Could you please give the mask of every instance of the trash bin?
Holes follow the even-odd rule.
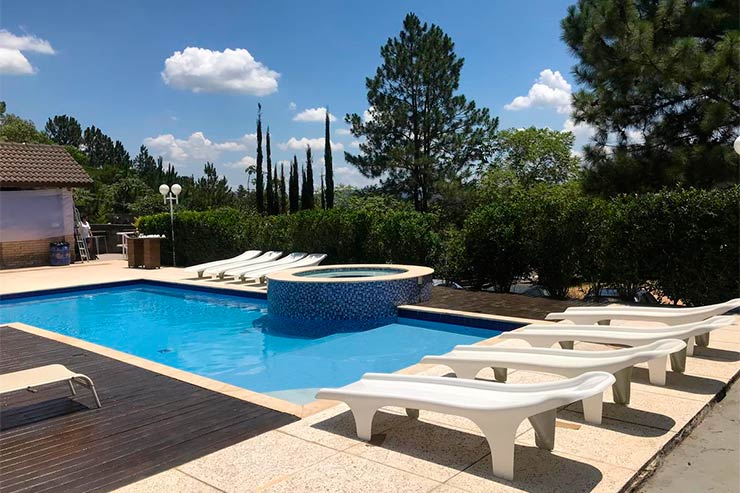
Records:
[[[51,242],[50,245],[50,258],[52,266],[65,266],[70,264],[70,250],[68,242]]]

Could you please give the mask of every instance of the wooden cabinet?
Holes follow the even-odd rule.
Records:
[[[144,268],[149,269],[160,268],[160,238],[154,237],[139,238],[131,237],[127,239],[128,245],[128,268]]]

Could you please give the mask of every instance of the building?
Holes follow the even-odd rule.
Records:
[[[74,208],[72,188],[92,186],[93,180],[62,146],[52,145],[0,142],[0,269],[46,265],[50,263],[50,242],[67,241],[74,249]]]

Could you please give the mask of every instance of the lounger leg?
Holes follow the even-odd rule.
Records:
[[[687,351],[686,347],[682,350],[677,352],[670,355],[671,369],[675,372],[680,373],[684,373],[686,365]],[[689,341],[684,341],[687,342],[687,346]]]
[[[481,425],[480,422],[476,422],[481,429],[488,442],[491,451],[493,476],[501,478],[510,481],[514,479],[514,444],[518,423],[503,423],[487,424]]]
[[[619,371],[614,374],[616,381],[612,387],[613,395],[615,404],[629,405],[630,399],[632,366]]]
[[[74,386],[73,381],[71,378],[68,382],[72,395],[76,395],[76,390]]]
[[[536,446],[541,449],[550,450],[554,449],[556,414],[556,410],[553,409],[530,417],[528,418],[533,427],[535,432],[535,438]]]
[[[686,351],[688,356],[693,356],[694,352],[695,342],[695,337],[691,337],[686,341],[687,347]]]
[[[562,349],[572,350],[574,347],[574,341],[560,341],[559,344],[560,345]]]
[[[84,377],[78,377],[72,378],[79,384],[89,389],[93,395],[95,401],[98,408],[102,407],[96,390],[94,384],[90,378]],[[70,380],[70,386],[72,385]]]
[[[506,382],[507,380],[507,368],[493,368],[495,380],[499,382]]]
[[[413,419],[418,419],[419,415],[419,411],[418,409],[414,409],[406,408],[406,412],[407,416]]]
[[[707,333],[695,336],[695,342],[697,346],[702,347],[708,347],[709,344],[710,334],[708,331]]]
[[[582,404],[584,412],[584,418],[587,423],[598,425],[602,423],[603,405],[603,393],[602,393],[583,399]]]
[[[649,375],[649,379],[651,384],[655,385],[664,386],[666,383],[666,375],[667,355],[662,357],[657,358],[648,361]]]
[[[453,369],[455,374],[458,378],[469,379],[475,379],[478,372],[479,372],[479,368],[473,368],[472,366],[464,365],[456,365]]]
[[[610,324],[610,320],[601,320],[596,323],[599,325],[604,325],[609,326]]]
[[[355,420],[358,438],[368,441],[372,438],[372,426],[373,418],[376,412],[377,408],[359,407],[350,407]]]

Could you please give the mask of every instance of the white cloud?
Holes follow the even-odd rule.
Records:
[[[348,165],[335,165],[334,170],[334,178],[336,185],[349,185],[357,187],[363,187],[368,185],[377,184],[379,180],[365,177],[355,167]]]
[[[226,163],[224,166],[228,168],[235,169],[240,169],[244,170],[251,166],[256,166],[256,160],[253,156],[249,155],[245,155],[244,157],[239,160],[234,162]]]
[[[324,122],[327,111],[325,107],[318,107],[316,108],[308,108],[302,111],[293,117],[293,121],[302,122]],[[329,113],[329,119],[331,122],[336,121],[336,117]]]
[[[560,113],[565,114],[569,114],[571,110],[571,98],[572,90],[571,86],[563,77],[559,71],[554,71],[550,69],[546,69],[541,71],[537,80],[531,87],[528,92],[527,96],[518,96],[509,103],[504,106],[505,109],[513,111],[530,108],[554,107]]]
[[[50,55],[56,53],[49,42],[33,35],[16,36],[3,28],[0,32],[0,74],[15,75],[27,75],[36,73],[36,70],[22,52],[33,52]]]
[[[343,128],[339,128],[335,130],[335,133],[338,135],[347,136],[351,135],[351,131],[349,129]]]
[[[310,139],[310,138],[303,137],[299,139],[292,137],[286,142],[278,144],[278,147],[283,150],[305,150],[309,144],[311,147],[312,151],[323,150],[325,141],[324,137]],[[344,146],[342,143],[331,141],[332,152],[344,150]]]
[[[176,88],[190,90],[194,92],[237,92],[260,96],[277,92],[279,74],[254,59],[247,49],[227,49],[221,52],[197,47],[187,47],[182,52],[178,51],[165,60],[165,67],[161,74],[163,82]]]
[[[366,110],[363,113],[363,121],[366,122],[372,121],[374,118],[374,107],[371,106]]]
[[[359,148],[360,146],[360,141],[358,140],[353,140],[349,145],[350,147],[355,148]]]
[[[291,101],[288,106],[291,111],[293,111],[297,109],[297,107],[296,103]]]
[[[148,147],[153,155],[162,155],[164,159],[177,164],[189,164],[194,163],[201,164],[206,161],[215,161],[225,152],[231,152],[246,151],[256,140],[256,134],[247,134],[238,139],[233,141],[215,142],[205,137],[204,132],[193,132],[187,139],[179,139],[171,134],[163,134],[156,137],[145,138],[143,143]]]
[[[582,150],[584,145],[588,144],[596,133],[596,128],[586,123],[577,123],[571,118],[567,118],[563,126],[563,131],[568,131],[573,133],[575,140],[572,153],[580,157],[583,155]]]

